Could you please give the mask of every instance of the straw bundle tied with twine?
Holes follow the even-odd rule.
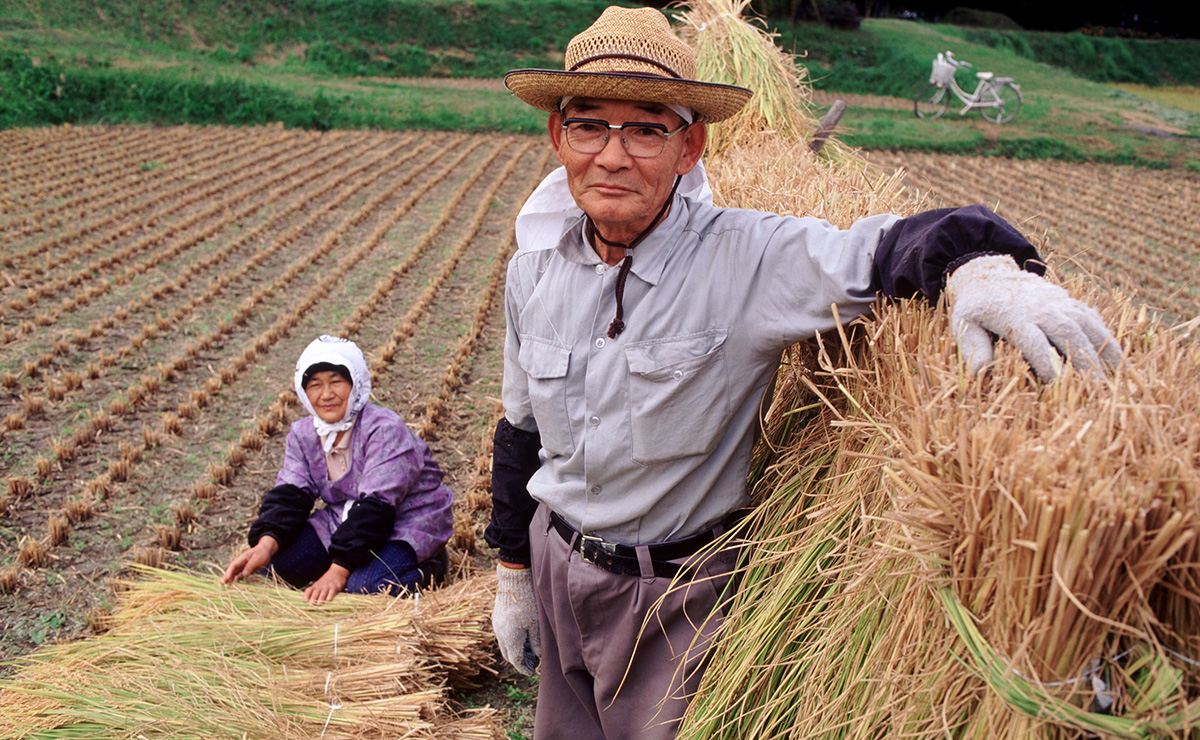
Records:
[[[125,583],[110,630],[95,638],[46,648],[23,660],[14,676],[0,683],[0,738],[356,738],[497,738],[501,734],[492,709],[453,713],[446,704],[451,688],[469,688],[492,661],[493,639],[489,619],[495,576],[487,573],[410,599],[345,594],[321,607],[309,607],[294,590],[261,581],[225,587],[209,578],[141,567],[143,578]]]
[[[1189,330],[1166,328],[1124,296],[1078,280],[1065,287],[1099,309],[1125,349],[1126,362],[1102,381],[1068,373],[1057,385],[1039,385],[1018,353],[1001,341],[994,366],[978,378],[965,375],[942,305],[933,309],[920,300],[889,303],[823,341],[798,345],[786,354],[751,478],[758,506],[742,529],[750,540],[738,590],[679,738],[945,738],[1200,737],[1200,409],[1200,350]],[[852,152],[836,162],[812,156],[803,141],[743,129],[730,132],[724,149],[706,160],[718,204],[825,218],[843,227],[874,212],[914,213],[923,206],[897,186],[901,176],[874,173]],[[715,14],[731,29],[744,2],[692,2],[682,22],[697,29]],[[711,24],[695,36],[698,53],[743,54],[739,47],[701,43]],[[741,70],[766,51],[700,64]],[[798,79],[775,82],[777,89],[804,84]],[[742,78],[719,80],[756,87]]]
[[[694,47],[697,55],[697,79],[748,88],[754,92],[750,102],[731,117],[709,129],[707,157],[719,156],[731,147],[758,139],[793,141],[810,138],[819,123],[813,118],[812,91],[807,78],[807,70],[774,44],[777,34],[770,33],[762,19],[747,19],[743,16],[751,0],[701,0],[685,4],[686,10],[678,16],[680,37]],[[846,159],[849,150],[834,139],[826,152],[835,159]],[[854,164],[858,158],[849,157]]]

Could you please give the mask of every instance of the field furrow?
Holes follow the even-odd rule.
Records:
[[[1097,276],[1172,320],[1188,320],[1200,313],[1200,281],[1195,266],[1200,256],[1200,224],[1193,216],[1200,178],[1186,173],[1139,170],[1126,167],[905,153],[873,153],[870,161],[888,168],[905,168],[907,185],[929,195],[937,205],[950,206],[980,203],[993,208],[1034,240],[1045,252],[1053,266],[1067,275],[1080,272]]]
[[[20,280],[26,281],[54,266],[97,250],[134,232],[156,224],[207,200],[235,184],[249,179],[270,162],[294,161],[319,148],[319,142],[311,141],[298,151],[293,141],[277,141],[265,150],[255,145],[256,156],[247,157],[240,147],[216,156],[210,153],[201,160],[182,168],[164,182],[147,183],[129,192],[120,192],[93,204],[80,225],[3,256],[3,265],[12,268],[23,266],[39,255],[49,252],[48,264],[27,266],[20,272]],[[85,236],[90,237],[83,247],[78,242]]]
[[[159,179],[173,168],[184,167],[208,154],[212,149],[227,146],[234,134],[226,129],[216,129],[212,135],[196,136],[185,130],[174,136],[140,136],[133,145],[126,148],[108,150],[87,163],[58,162],[36,167],[36,172],[45,176],[41,182],[13,186],[10,195],[20,198],[23,213],[0,224],[0,234],[18,234],[23,237],[60,226],[68,219],[80,219],[86,217],[88,207],[107,195],[116,194],[126,197],[142,183]]]
[[[148,339],[162,341],[173,331],[183,331],[203,306],[216,303],[226,291],[237,291],[244,280],[295,240],[286,237],[297,235],[304,227],[284,228],[304,211],[312,220],[315,208],[333,189],[340,188],[337,196],[324,210],[335,209],[358,192],[386,176],[394,176],[424,147],[407,147],[408,139],[403,138],[355,166],[349,158],[339,158],[311,171],[312,179],[305,181],[298,179],[272,193],[272,200],[283,203],[266,219],[251,228],[239,228],[217,249],[188,263],[161,265],[148,279],[130,287],[136,296],[123,303],[99,307],[99,316],[72,333],[70,327],[75,317],[65,316],[55,343],[68,340],[79,347],[78,353],[89,353],[89,343],[114,330],[129,336],[129,341],[115,350],[116,357],[128,357],[142,350]],[[58,383],[69,388],[83,384],[65,378],[84,369],[82,359],[64,352],[39,370],[48,389]],[[103,364],[85,369],[89,380],[101,377],[105,371]],[[31,346],[46,339],[32,334],[25,342]],[[275,232],[282,235],[264,244],[258,241]],[[139,328],[136,322],[141,313],[152,313]],[[87,289],[87,299],[107,292]],[[81,298],[73,301],[72,311],[87,303]],[[412,149],[409,155],[397,156],[402,148]],[[0,413],[14,413],[1,402]],[[232,267],[226,263],[241,257]],[[136,275],[150,270],[134,269]],[[223,264],[226,269],[214,275]],[[312,254],[305,262],[314,262]],[[241,255],[248,248],[253,253]]]
[[[41,250],[47,262],[57,260],[80,276],[69,289],[18,307],[11,298],[0,321],[0,390],[6,463],[0,500],[0,569],[16,571],[19,590],[40,587],[39,571],[66,576],[48,589],[60,603],[102,607],[103,590],[90,585],[111,575],[123,560],[214,565],[239,540],[279,463],[285,427],[297,413],[289,382],[296,353],[318,332],[354,336],[377,367],[379,395],[409,400],[397,408],[432,431],[453,405],[476,341],[463,338],[481,325],[479,302],[496,293],[495,263],[521,200],[544,174],[547,154],[536,139],[430,134],[334,134],[297,141],[278,130],[276,142],[229,141],[226,150],[215,149],[191,176],[213,182],[213,191],[184,190],[154,201],[155,229],[125,229],[122,217],[90,230],[107,241],[90,263],[66,262],[54,245]],[[443,435],[451,482],[470,455],[462,441]],[[240,184],[216,189],[237,151],[261,155],[240,164]],[[145,218],[147,193],[121,202],[132,218]],[[103,199],[108,191],[99,188],[72,195],[86,208],[88,192]],[[87,608],[72,609],[74,630],[86,620]],[[2,613],[9,624],[23,619],[21,607]],[[7,244],[0,260],[29,246]],[[83,274],[85,269],[105,275],[102,281]]]

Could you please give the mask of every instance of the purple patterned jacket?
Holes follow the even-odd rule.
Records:
[[[428,446],[407,427],[397,413],[383,407],[368,403],[359,414],[352,433],[350,469],[342,478],[330,482],[321,441],[309,416],[293,423],[287,437],[284,464],[277,477],[276,486],[291,485],[311,495],[313,504],[319,496],[326,506],[314,512],[308,520],[328,550],[333,534],[343,522],[345,509],[354,501],[373,498],[395,508],[395,522],[390,539],[404,541],[413,547],[419,562],[425,561],[448,541],[453,532],[452,491],[442,483],[443,472],[433,458]]]

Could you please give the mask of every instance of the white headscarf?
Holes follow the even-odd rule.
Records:
[[[317,433],[322,438],[323,448],[327,453],[332,447],[339,432],[351,429],[357,415],[368,402],[371,389],[370,373],[362,351],[350,340],[326,335],[322,335],[305,348],[296,364],[294,382],[296,392],[301,402],[312,416]],[[345,413],[341,420],[331,423],[325,421],[318,416],[304,389],[304,377],[309,368],[321,363],[343,366],[348,370],[352,388]]]
[[[691,108],[680,105],[666,103],[662,103],[665,107],[679,115],[687,124],[691,124],[694,120],[695,114]],[[559,103],[559,111],[564,111],[568,104],[575,96],[564,96]]]

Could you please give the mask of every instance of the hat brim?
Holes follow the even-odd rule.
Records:
[[[685,106],[695,111],[697,115],[696,122],[711,123],[726,119],[738,112],[750,99],[753,91],[738,86],[656,76],[625,73],[601,73],[538,69],[519,69],[508,72],[504,78],[505,86],[517,97],[533,107],[549,112],[556,111],[562,98],[567,96],[653,102]]]

